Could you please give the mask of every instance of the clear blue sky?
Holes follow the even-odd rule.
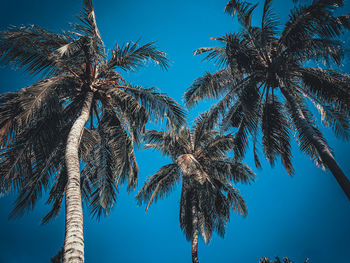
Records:
[[[208,246],[201,240],[199,246],[199,258],[201,263],[217,262],[228,263],[257,263],[260,257],[288,256],[298,263],[309,257],[310,263],[349,262],[350,250],[350,207],[349,202],[329,172],[316,168],[310,159],[298,150],[297,145],[293,143],[294,164],[296,171],[294,177],[289,177],[278,163],[272,170],[265,161],[261,172],[254,169],[252,156],[248,154],[245,160],[257,173],[258,177],[255,183],[249,186],[238,185],[247,203],[249,212],[246,219],[234,214],[227,226],[225,240],[215,235]],[[213,64],[201,61],[201,57],[195,57],[191,54],[196,48],[217,45],[211,38],[238,30],[238,24],[223,11],[227,0],[189,0],[165,1],[155,0],[141,1],[95,0],[95,9],[100,30],[106,45],[111,48],[114,44],[141,39],[142,43],[157,40],[160,48],[167,52],[172,62],[168,72],[164,72],[153,65],[134,73],[124,75],[129,81],[146,86],[156,86],[181,103],[183,93],[193,80],[207,71],[215,72]],[[191,262],[191,246],[180,229],[178,221],[180,186],[169,197],[152,205],[146,215],[143,207],[136,207],[135,192],[128,194],[124,188],[120,190],[117,204],[108,218],[103,218],[100,222],[90,219],[87,212],[84,219],[86,262],[108,263],[113,262],[127,263],[140,262],[151,263],[164,262],[168,263]],[[40,220],[49,209],[42,200],[32,212],[12,222],[7,219],[14,200],[14,194],[0,198],[0,263],[27,263],[48,262],[63,245],[64,231],[64,217],[63,213],[54,221],[44,226],[40,226]],[[68,22],[74,22],[74,16],[80,12],[82,2],[77,0],[48,1],[40,0],[19,0],[15,1],[2,1],[0,12],[0,30],[12,25],[37,24],[55,31],[66,29]],[[158,153],[147,150],[137,152],[140,175],[137,191],[142,185],[147,176],[157,171],[160,166],[169,162]],[[0,68],[1,93],[23,88],[34,81],[22,72],[15,72],[8,68]],[[346,174],[350,174],[349,144],[336,139],[328,129],[322,129],[335,151],[337,159]],[[275,0],[274,9],[284,22],[287,18],[288,11],[292,4],[292,0]],[[201,111],[208,108],[209,104],[203,103],[189,112],[190,122]],[[254,20],[259,18],[262,4],[260,4]]]

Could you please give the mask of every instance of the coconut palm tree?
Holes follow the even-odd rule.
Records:
[[[0,192],[18,191],[19,193],[12,215],[21,214],[28,209],[32,209],[44,190],[50,190],[48,203],[53,203],[52,209],[43,220],[44,223],[57,215],[64,196],[65,202],[66,216],[64,250],[64,262],[84,262],[82,197],[87,200],[92,214],[98,218],[103,214],[108,214],[116,199],[116,188],[127,180],[129,191],[136,186],[138,171],[132,144],[138,144],[149,116],[159,121],[166,115],[170,126],[175,128],[184,124],[184,113],[179,104],[155,88],[147,88],[132,85],[125,81],[118,70],[136,70],[149,60],[153,60],[166,70],[168,61],[164,52],[159,51],[153,42],[141,46],[137,43],[127,43],[121,46],[117,44],[109,56],[99,33],[91,0],[85,0],[82,14],[78,17],[80,22],[72,25],[74,31],[65,31],[54,33],[38,26],[12,27],[5,31],[0,32],[0,61],[6,65],[12,65],[25,70],[31,74],[43,78],[29,87],[21,90],[0,95],[0,137],[1,141],[0,162]]]
[[[221,98],[213,110],[223,114],[223,129],[237,128],[234,151],[237,158],[243,158],[248,144],[248,135],[252,137],[256,167],[261,167],[255,142],[261,137],[265,158],[273,165],[278,156],[289,175],[294,171],[291,161],[291,151],[290,140],[291,130],[294,128],[301,151],[309,155],[317,164],[329,169],[350,201],[350,182],[336,161],[331,148],[318,128],[313,115],[308,108],[313,103],[321,114],[323,124],[332,128],[336,136],[345,139],[349,139],[350,79],[349,75],[330,69],[325,69],[314,66],[311,62],[324,62],[329,66],[334,65],[339,66],[344,52],[340,38],[345,29],[350,29],[349,15],[335,16],[334,11],[343,5],[343,0],[315,0],[310,4],[297,6],[293,8],[284,27],[280,27],[277,17],[271,9],[271,0],[265,0],[260,27],[251,24],[253,10],[258,6],[239,0],[228,1],[225,11],[237,17],[243,29],[238,33],[229,34],[215,39],[222,43],[224,47],[199,48],[194,54],[207,53],[206,59],[216,61],[223,69],[213,74],[208,73],[195,81],[185,94],[186,103],[190,107],[198,103],[199,99],[212,98]]]
[[[161,167],[158,172],[150,176],[138,193],[136,197],[139,206],[147,202],[146,213],[152,203],[171,192],[182,177],[182,185],[180,207],[180,227],[185,232],[187,240],[192,240],[192,262],[198,262],[198,237],[199,231],[205,242],[209,242],[214,230],[223,237],[225,233],[225,226],[229,219],[231,207],[244,217],[247,213],[247,208],[243,199],[239,194],[237,189],[233,187],[230,181],[247,183],[254,179],[254,173],[244,164],[226,156],[227,152],[232,150],[234,138],[231,134],[223,135],[213,129],[212,116],[205,112],[196,121],[192,129],[186,128],[179,130],[178,134],[171,132],[164,132],[152,130],[146,132],[145,139],[148,143],[145,147],[158,150],[164,155],[169,157],[173,162]]]

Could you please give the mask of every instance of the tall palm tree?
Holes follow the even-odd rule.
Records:
[[[164,52],[159,51],[153,42],[140,46],[136,43],[127,43],[122,46],[117,44],[109,57],[96,24],[94,9],[91,0],[84,0],[84,9],[79,17],[80,23],[72,25],[74,31],[64,31],[60,33],[54,33],[38,26],[20,27],[12,27],[5,31],[0,32],[0,59],[2,63],[24,69],[32,75],[39,75],[43,78],[25,89],[0,95],[0,137],[1,141],[0,164],[0,192],[18,191],[19,193],[12,215],[20,214],[33,207],[43,191],[51,187],[48,203],[53,203],[53,208],[43,220],[44,223],[57,215],[64,196],[66,211],[64,253],[64,262],[84,262],[82,197],[88,200],[92,214],[99,218],[103,214],[108,214],[116,199],[116,188],[127,180],[129,190],[136,186],[138,171],[132,144],[138,142],[149,116],[161,121],[167,115],[169,125],[176,128],[184,124],[184,112],[176,102],[154,88],[145,88],[128,84],[117,70],[134,70],[142,66],[147,60],[153,60],[166,70],[168,61]]]
[[[224,135],[214,130],[210,114],[205,113],[197,119],[192,129],[186,128],[179,130],[178,134],[171,132],[163,132],[152,130],[146,132],[145,139],[148,143],[145,147],[158,150],[164,155],[169,157],[173,162],[160,168],[158,172],[151,176],[137,194],[138,206],[147,201],[146,213],[152,203],[170,192],[182,178],[182,186],[180,206],[180,227],[185,232],[187,240],[192,240],[192,262],[198,263],[198,237],[199,231],[205,242],[209,242],[214,229],[222,238],[225,233],[225,226],[229,219],[231,207],[244,217],[247,213],[246,203],[229,181],[247,183],[254,179],[255,174],[243,163],[234,161],[225,155],[232,150],[234,138],[231,134]]]
[[[309,104],[307,100],[314,104],[320,112],[323,124],[332,128],[336,136],[345,139],[349,139],[350,79],[349,75],[332,70],[312,66],[311,62],[322,62],[339,66],[344,52],[340,38],[345,29],[350,29],[350,15],[335,16],[334,11],[343,5],[343,0],[315,0],[310,4],[293,7],[285,26],[280,28],[278,19],[271,9],[271,0],[265,0],[260,26],[253,26],[251,22],[253,10],[258,6],[239,0],[228,1],[225,11],[231,14],[237,14],[238,20],[242,26],[241,32],[226,35],[215,39],[222,43],[224,47],[199,48],[194,54],[207,53],[206,59],[215,61],[225,68],[213,74],[208,73],[195,81],[185,94],[185,99],[188,106],[193,106],[201,99],[222,97],[213,110],[223,114],[223,129],[233,127],[238,129],[235,141],[235,156],[242,159],[248,145],[248,135],[252,136],[256,167],[260,167],[256,144],[261,135],[264,154],[272,166],[279,155],[288,174],[292,174],[294,170],[291,161],[290,133],[293,127],[296,132],[300,149],[311,157],[317,164],[329,169],[350,201],[350,182],[336,161],[331,148],[318,128],[312,113],[308,110]]]

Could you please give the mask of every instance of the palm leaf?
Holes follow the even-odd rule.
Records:
[[[120,68],[126,70],[134,70],[144,65],[147,60],[152,60],[162,67],[163,69],[167,69],[168,65],[168,60],[165,53],[159,50],[154,44],[156,42],[151,42],[139,47],[138,42],[134,43],[128,42],[122,46],[116,45],[115,49],[112,52],[112,56],[108,63],[108,68],[112,69],[116,68]]]
[[[146,212],[152,203],[157,201],[158,199],[163,197],[165,194],[169,194],[174,188],[180,177],[180,173],[176,164],[169,164],[160,168],[158,172],[148,178],[143,187],[141,188],[136,196],[136,198],[138,205],[142,205],[143,202],[147,202],[147,206],[145,212]]]

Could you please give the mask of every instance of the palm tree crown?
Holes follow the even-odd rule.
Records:
[[[188,240],[192,240],[192,256],[193,262],[198,262],[197,254],[198,232],[200,232],[205,242],[210,242],[213,230],[217,231],[220,236],[224,236],[225,226],[229,219],[231,207],[245,217],[247,210],[246,205],[242,197],[238,194],[238,190],[233,187],[230,181],[248,183],[254,179],[254,173],[244,164],[226,156],[226,153],[232,149],[234,139],[232,135],[224,135],[214,130],[210,114],[206,113],[198,117],[194,126],[191,130],[187,128],[181,129],[178,134],[170,132],[163,132],[152,130],[146,132],[145,139],[148,143],[145,147],[157,150],[171,159],[172,163],[161,167],[158,172],[151,176],[140,190],[136,197],[140,206],[143,202],[147,202],[146,212],[152,203],[165,194],[169,193],[182,178],[182,188],[180,206],[180,225]]]
[[[227,35],[215,39],[223,43],[224,47],[201,48],[195,51],[195,54],[207,53],[206,59],[215,60],[225,68],[213,74],[208,73],[195,81],[185,94],[186,103],[190,107],[196,104],[200,99],[224,96],[212,110],[223,114],[222,129],[237,128],[234,150],[237,158],[243,158],[248,144],[248,135],[252,136],[254,144],[253,150],[256,166],[261,167],[257,152],[256,143],[261,134],[264,155],[272,165],[279,156],[288,174],[292,174],[294,170],[291,160],[291,151],[290,140],[291,130],[295,128],[300,149],[307,154],[318,164],[329,169],[333,174],[350,200],[350,183],[334,159],[332,151],[316,124],[313,115],[308,109],[307,99],[316,105],[321,114],[323,124],[332,128],[336,136],[349,140],[350,76],[330,69],[306,66],[309,61],[323,61],[328,64],[333,63],[339,66],[344,52],[339,38],[345,30],[350,28],[349,15],[334,16],[334,11],[344,3],[340,0],[314,0],[311,4],[298,6],[293,9],[285,26],[280,29],[278,20],[271,8],[271,0],[265,0],[260,27],[251,25],[252,13],[256,6],[241,0],[231,0],[224,9],[230,14],[236,14],[242,27],[241,32]]]
[[[53,204],[52,209],[43,220],[44,223],[58,214],[64,196],[66,195],[66,214],[81,210],[81,195],[87,200],[92,214],[99,218],[103,214],[108,214],[116,199],[116,188],[127,180],[129,191],[137,185],[138,170],[133,148],[134,143],[138,144],[149,116],[161,121],[166,116],[170,127],[179,128],[184,122],[184,112],[175,101],[155,88],[147,88],[132,85],[125,81],[117,70],[135,70],[144,65],[146,61],[153,60],[163,68],[167,68],[168,60],[165,53],[157,49],[153,42],[140,46],[136,43],[127,43],[121,46],[117,44],[109,56],[99,33],[91,0],[85,0],[83,13],[79,16],[80,23],[72,25],[73,31],[54,33],[38,26],[12,27],[5,31],[0,32],[0,61],[6,65],[13,65],[35,75],[44,77],[28,88],[0,95],[0,137],[2,149],[0,153],[0,192],[7,192],[13,190],[19,193],[12,216],[34,207],[43,190],[51,189],[48,202]],[[81,224],[82,232],[82,212],[76,218]],[[74,200],[76,207],[69,205]]]

